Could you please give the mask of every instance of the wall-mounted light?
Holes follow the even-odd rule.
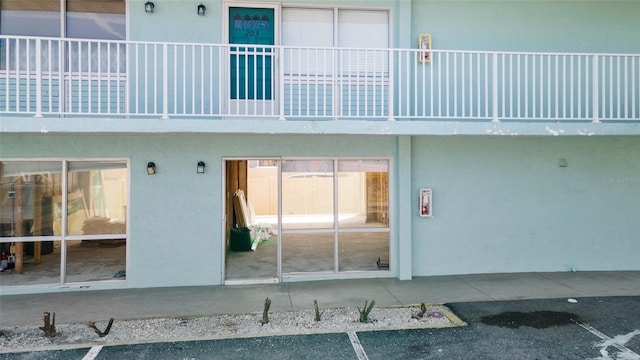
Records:
[[[197,6],[197,14],[200,16],[204,16],[206,11],[206,6],[202,4],[201,4]]]
[[[156,174],[156,166],[154,162],[148,162],[147,167],[147,174],[150,175]]]
[[[144,5],[145,12],[148,13],[153,13],[154,11],[155,6],[153,2],[149,1],[147,1]]]
[[[203,174],[205,171],[205,163],[202,161],[198,161],[197,166],[197,173],[199,174]]]

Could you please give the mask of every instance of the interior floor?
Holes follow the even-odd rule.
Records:
[[[334,253],[335,253],[334,237],[332,233],[321,234],[317,233],[295,234],[283,234],[282,253],[282,273],[334,272],[335,267]],[[338,251],[338,271],[373,271],[388,270],[389,258],[389,232],[344,232],[339,234]],[[255,251],[228,251],[226,261],[226,280],[264,279],[277,277],[277,237],[273,236],[258,245]]]
[[[98,241],[70,241],[67,248],[66,283],[102,281],[107,280],[126,280],[126,244],[124,240],[100,240]],[[57,243],[50,254],[41,254],[41,264],[35,264],[33,256],[28,254],[24,256],[22,273],[18,274],[8,269],[0,274],[0,285],[5,286],[51,284],[60,284],[60,273],[61,247]]]

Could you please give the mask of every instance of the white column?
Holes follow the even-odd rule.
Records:
[[[396,220],[394,226],[396,243],[393,249],[396,249],[395,264],[390,264],[400,280],[412,280],[412,225],[413,211],[416,207],[416,203],[411,180],[411,149],[412,145],[410,136],[399,136],[397,139],[396,169],[394,178],[395,185],[392,187],[396,195],[396,201],[395,201],[397,212],[394,216]]]

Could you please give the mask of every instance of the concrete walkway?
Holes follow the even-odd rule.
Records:
[[[55,312],[57,323],[76,323],[107,320],[112,317],[117,320],[165,317],[186,317],[219,314],[258,313],[262,311],[265,298],[269,297],[272,301],[271,311],[293,311],[313,308],[313,300],[317,300],[320,308],[362,306],[365,300],[376,300],[376,306],[395,306],[428,303],[440,304],[462,302],[554,298],[568,298],[617,296],[640,296],[640,271],[624,272],[533,273],[418,277],[408,281],[391,279],[332,280],[275,284],[157,288],[110,290],[84,290],[56,293],[25,295],[0,295],[0,326],[42,325],[43,311]]]

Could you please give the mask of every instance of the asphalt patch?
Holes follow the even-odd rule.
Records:
[[[545,311],[535,311],[533,312],[505,312],[495,315],[485,316],[480,319],[482,323],[487,325],[511,328],[517,328],[524,326],[540,329],[548,328],[554,326],[560,326],[572,324],[575,321],[579,321],[578,316],[574,314],[565,312]]]

